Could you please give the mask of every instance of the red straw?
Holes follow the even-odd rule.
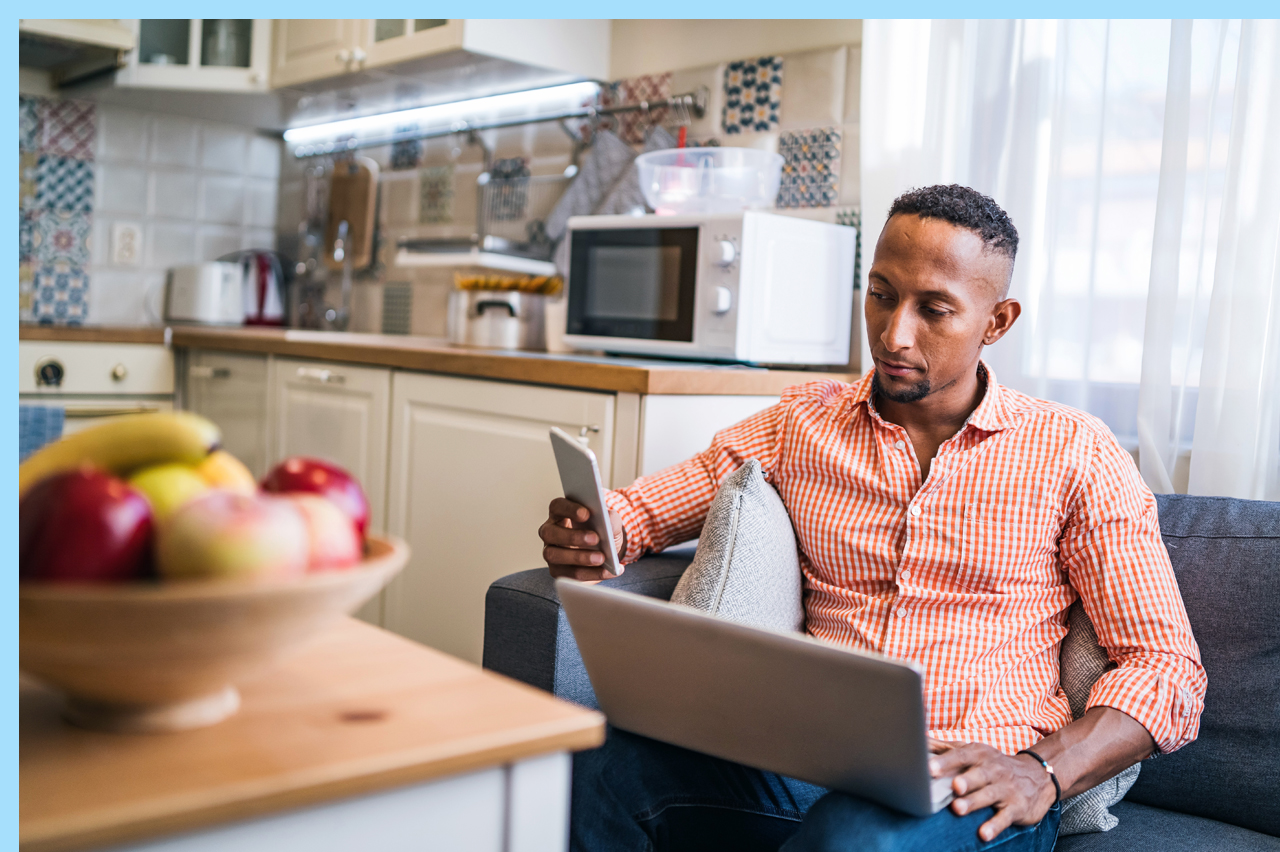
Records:
[[[678,133],[678,139],[677,148],[685,148],[687,141],[687,131],[688,129],[686,125],[680,125]]]

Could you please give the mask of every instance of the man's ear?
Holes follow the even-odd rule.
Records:
[[[1009,298],[1000,302],[995,306],[983,339],[983,345],[990,345],[996,342],[1006,334],[1016,321],[1021,312],[1020,303],[1015,299]]]

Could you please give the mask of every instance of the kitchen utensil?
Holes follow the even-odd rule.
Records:
[[[170,268],[167,274],[164,310],[165,321],[211,324],[240,325],[245,319],[245,308],[243,295],[244,275],[240,263],[219,261]]]
[[[351,269],[358,270],[368,267],[373,261],[373,244],[379,167],[375,161],[366,157],[356,157],[349,161],[336,163],[330,178],[324,261],[333,271],[341,271],[349,257]]]
[[[545,350],[545,302],[548,297],[537,293],[515,291],[469,290],[456,289],[450,292],[447,332],[450,343],[478,348],[540,350]]]
[[[784,158],[776,153],[754,149],[730,147],[679,148],[642,154],[636,159],[642,192],[650,207],[660,215],[733,213],[744,209],[774,206],[777,197]]]
[[[78,726],[118,732],[162,732],[209,726],[233,714],[240,705],[235,683],[264,670],[376,594],[407,563],[409,548],[399,539],[369,537],[364,562],[350,569],[310,574],[297,581],[255,583],[230,580],[147,582],[89,586],[25,583],[19,586],[20,669],[67,693],[65,717]]]

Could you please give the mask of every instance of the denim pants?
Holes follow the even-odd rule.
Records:
[[[990,849],[1002,852],[1051,852],[1056,841],[1060,810],[1055,806],[1037,826],[1011,826],[990,842],[981,842],[976,831],[994,812],[988,807],[960,817],[947,808],[928,818],[915,818],[852,796],[609,728],[606,742],[601,748],[577,754],[574,759],[571,848],[575,852],[634,852],[690,850],[779,850],[786,852],[890,852],[965,852]]]

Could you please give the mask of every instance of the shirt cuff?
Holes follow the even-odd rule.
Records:
[[[1182,685],[1166,673],[1133,666],[1117,668],[1104,673],[1091,689],[1088,707],[1105,706],[1122,711],[1143,725],[1152,737],[1160,753],[1170,753],[1194,741],[1198,735],[1200,719],[1203,708],[1203,696]]]
[[[622,493],[615,490],[605,492],[605,503],[607,508],[617,513],[621,519],[625,536],[625,547],[617,556],[623,565],[631,564],[640,558],[648,548],[650,543],[644,532],[642,513],[635,509]]]

